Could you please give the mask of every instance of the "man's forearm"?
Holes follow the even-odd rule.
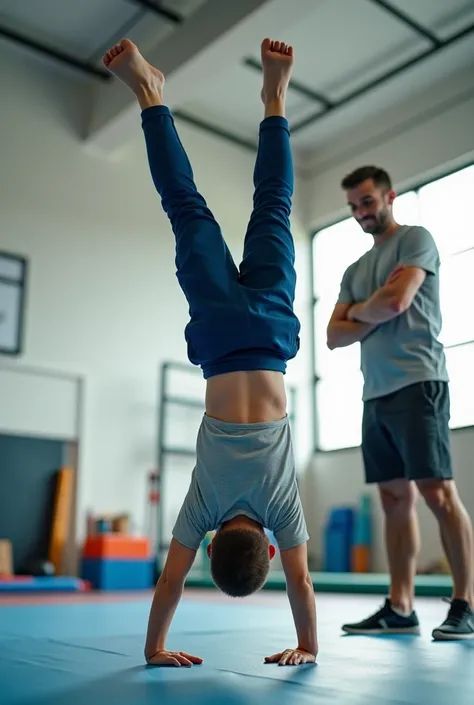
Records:
[[[162,575],[158,582],[155,591],[150,612],[145,649],[145,658],[150,659],[159,651],[164,649],[169,628],[173,617],[182,595],[183,590],[183,586],[178,584],[173,584],[164,580]]]
[[[327,344],[330,349],[349,346],[366,338],[377,326],[374,324],[356,321],[346,320],[332,322],[328,328],[327,335]]]
[[[402,313],[405,309],[399,298],[381,288],[374,293],[371,297],[364,302],[356,304],[349,309],[348,317],[351,321],[375,325],[381,324],[394,318]]]
[[[294,584],[287,583],[287,592],[292,612],[298,639],[298,648],[316,656],[318,651],[317,631],[315,598],[313,586],[309,575],[305,580],[299,581]]]

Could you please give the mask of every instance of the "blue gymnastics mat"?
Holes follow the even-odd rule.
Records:
[[[0,702],[4,705],[341,705],[441,705],[455,702],[459,705],[471,705],[474,701],[474,641],[462,643],[433,643],[430,630],[445,616],[447,606],[439,600],[419,599],[417,606],[424,630],[419,637],[378,637],[342,636],[339,625],[344,621],[364,616],[377,606],[374,597],[318,596],[320,652],[317,665],[286,667],[263,664],[264,657],[294,644],[293,623],[286,598],[250,603],[217,600],[213,602],[185,599],[179,607],[170,633],[169,648],[184,650],[202,656],[204,664],[191,668],[152,668],[143,664],[143,647],[150,600],[73,604],[0,606]]]

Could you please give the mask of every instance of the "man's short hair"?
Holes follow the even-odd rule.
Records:
[[[375,185],[388,191],[392,189],[392,182],[388,173],[383,169],[379,167],[370,165],[357,168],[357,169],[345,176],[341,183],[342,190],[349,190],[355,188],[365,181],[371,179]]]

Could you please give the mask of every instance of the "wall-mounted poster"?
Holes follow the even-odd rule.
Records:
[[[22,352],[23,338],[24,304],[25,298],[27,261],[23,257],[9,253],[0,250],[0,354],[11,355],[18,355]]]

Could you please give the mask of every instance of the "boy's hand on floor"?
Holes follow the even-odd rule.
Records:
[[[198,665],[202,664],[203,660],[202,658],[192,655],[182,651],[174,651],[160,650],[151,657],[146,659],[148,665],[159,666],[191,667],[193,665]]]
[[[265,658],[265,663],[278,663],[279,666],[292,665],[299,665],[307,663],[312,663],[316,661],[316,655],[310,653],[302,649],[288,649]]]

